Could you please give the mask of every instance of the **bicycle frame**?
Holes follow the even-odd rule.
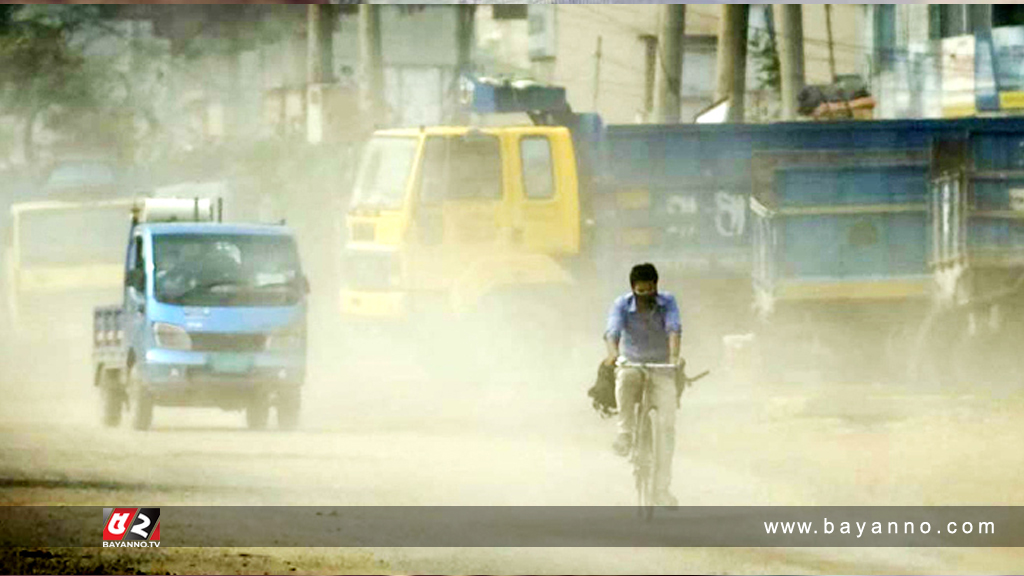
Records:
[[[654,508],[654,481],[657,471],[657,458],[660,440],[658,434],[659,429],[658,410],[653,406],[650,393],[653,382],[652,372],[659,369],[676,371],[683,370],[684,389],[710,373],[705,371],[694,377],[687,377],[682,366],[663,363],[638,363],[621,361],[616,364],[618,368],[633,368],[639,370],[642,376],[641,383],[640,398],[634,407],[634,428],[632,442],[630,449],[630,459],[632,463],[638,498],[638,514],[648,520],[652,519]],[[677,385],[677,407],[679,402],[679,395],[682,391]]]
[[[658,430],[658,409],[652,405],[651,390],[653,383],[652,371],[658,369],[679,369],[675,364],[619,362],[618,368],[636,368],[641,374],[640,398],[634,407],[634,427],[630,458],[632,464],[638,499],[638,513],[648,521],[653,515],[654,481],[657,470],[657,458],[659,445]]]

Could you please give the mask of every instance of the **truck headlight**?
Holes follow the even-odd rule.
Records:
[[[153,324],[153,331],[156,345],[161,348],[176,350],[191,350],[191,340],[187,332],[182,328],[178,326],[160,322]]]
[[[265,347],[267,351],[274,351],[278,352],[289,351],[293,351],[302,349],[305,343],[305,338],[302,332],[296,331],[285,331],[277,333],[272,333],[267,338]]]

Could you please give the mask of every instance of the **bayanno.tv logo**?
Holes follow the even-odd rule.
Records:
[[[160,508],[104,508],[103,541],[102,547],[146,548],[151,547],[160,547]]]

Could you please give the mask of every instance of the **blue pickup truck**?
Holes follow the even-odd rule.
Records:
[[[126,404],[133,429],[144,430],[151,426],[154,406],[204,406],[244,411],[250,429],[266,428],[271,407],[276,408],[278,427],[292,430],[299,422],[301,389],[306,373],[306,325],[308,282],[302,269],[293,232],[286,226],[220,223],[215,204],[207,199],[148,199],[134,206],[125,262],[123,305],[94,309],[94,382],[103,395],[103,421],[106,426],[119,426]]]

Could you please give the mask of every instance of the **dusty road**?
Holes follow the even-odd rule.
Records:
[[[614,428],[591,412],[584,397],[591,369],[571,365],[542,379],[524,370],[490,371],[478,364],[461,366],[438,385],[438,374],[396,357],[388,366],[327,351],[315,357],[299,432],[247,432],[242,414],[208,410],[157,408],[153,430],[143,433],[99,427],[97,396],[79,376],[38,378],[45,370],[8,371],[0,411],[0,504],[138,505],[630,505],[633,501],[629,468],[608,450]],[[1021,396],[992,386],[971,395],[883,385],[829,386],[793,383],[766,391],[711,377],[687,394],[679,415],[674,491],[685,505],[1024,505],[1019,479],[1024,471]],[[963,573],[1020,571],[1024,556],[1015,550],[943,549],[286,549],[166,549],[116,554],[108,550],[4,551],[6,572],[60,572],[339,573],[636,573]],[[66,368],[57,361],[46,366],[57,375]]]

